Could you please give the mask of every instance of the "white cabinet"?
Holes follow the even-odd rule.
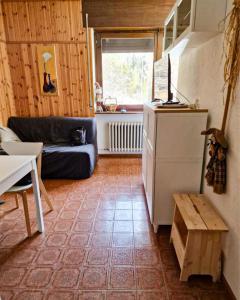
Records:
[[[157,109],[150,105],[144,105],[144,125],[143,148],[142,171],[144,186],[150,218],[156,232],[159,225],[168,225],[172,223],[173,205],[172,194],[179,192],[192,192],[199,193],[201,184],[202,174],[203,157],[205,140],[204,136],[199,135],[206,128],[207,120],[207,110],[173,109]]]
[[[226,15],[227,7],[227,0],[177,0],[164,24],[164,30],[163,51],[168,52],[177,46],[180,48],[190,47],[194,47],[205,42],[212,37],[224,30],[224,19]]]

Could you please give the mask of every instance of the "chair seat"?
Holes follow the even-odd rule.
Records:
[[[27,184],[29,185],[15,186],[12,187],[6,192],[10,193],[14,193],[23,191],[27,190],[32,187],[32,184]]]

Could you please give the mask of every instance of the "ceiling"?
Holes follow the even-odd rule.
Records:
[[[108,27],[122,28],[123,27],[132,27],[151,28],[151,27],[158,28],[163,28],[164,21],[176,1],[174,0],[110,0],[83,0],[83,11],[84,15],[88,12],[89,20],[89,27],[99,28]]]

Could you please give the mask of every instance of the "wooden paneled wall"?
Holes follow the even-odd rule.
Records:
[[[83,4],[83,8],[84,16],[87,12],[89,16],[89,26],[92,27],[102,28],[103,27],[153,27],[162,28],[164,21],[171,9],[175,2],[175,0],[108,0],[84,0]]]
[[[80,0],[72,0],[68,1],[58,0],[37,1],[17,0],[13,1],[9,0],[3,0],[2,4],[8,54],[17,115],[22,116],[91,116],[92,114],[89,105],[89,89],[87,67],[87,57],[86,34],[82,24],[82,9]],[[58,96],[43,96],[40,91],[37,56],[37,44],[55,44],[58,79]]]
[[[81,0],[54,0],[41,1],[31,0],[30,1],[24,0],[2,0],[6,37],[7,41],[16,42],[26,42],[28,41],[32,43],[35,41],[40,42],[51,42],[55,41],[62,42],[69,42],[77,41],[82,42],[83,38],[82,9]]]
[[[15,108],[13,96],[11,79],[8,60],[6,44],[5,37],[5,32],[3,22],[3,17],[1,7],[0,5],[0,124],[5,125],[7,125],[7,121],[10,115],[15,115]]]

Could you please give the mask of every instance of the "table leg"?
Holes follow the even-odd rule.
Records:
[[[36,215],[37,219],[38,227],[39,232],[44,232],[43,212],[42,208],[42,204],[40,194],[38,177],[36,163],[34,159],[32,162],[32,169],[31,174],[33,187],[35,203],[36,207]]]
[[[39,178],[39,184],[41,193],[44,195],[44,198],[51,211],[53,210],[53,207],[50,199],[47,192],[45,187],[43,183],[41,178]]]

